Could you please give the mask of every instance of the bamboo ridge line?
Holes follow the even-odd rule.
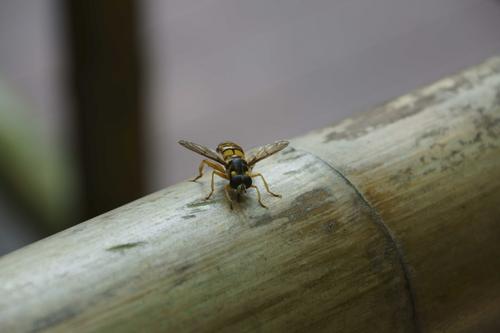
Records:
[[[395,236],[388,227],[379,213],[363,194],[346,175],[333,165],[315,154],[305,149],[298,148],[291,145],[292,148],[296,150],[301,151],[312,156],[331,169],[347,183],[353,190],[364,204],[370,211],[373,217],[374,222],[394,250],[396,251],[399,264],[401,267],[405,279],[405,283],[412,312],[412,320],[414,324],[415,332],[420,333],[421,331],[420,323],[418,319],[415,290],[412,284],[411,274],[408,262],[405,258],[404,252],[401,245],[397,240]]]

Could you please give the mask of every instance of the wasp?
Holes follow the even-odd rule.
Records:
[[[230,182],[224,186],[225,197],[229,202],[231,210],[233,207],[233,201],[230,195],[230,191],[236,192],[238,198],[250,188],[256,189],[258,201],[262,207],[267,208],[261,201],[261,195],[258,187],[253,184],[252,178],[260,177],[268,193],[276,197],[281,197],[281,195],[274,193],[270,190],[269,186],[262,174],[253,172],[252,170],[255,164],[264,159],[284,149],[290,142],[282,140],[258,148],[252,153],[247,156],[241,146],[233,142],[224,142],[219,144],[215,151],[204,146],[191,142],[182,140],[178,143],[186,148],[208,158],[203,160],[199,166],[199,175],[192,180],[194,182],[202,176],[205,165],[213,169],[211,179],[211,191],[204,200],[208,200],[214,192],[214,178],[216,175]]]

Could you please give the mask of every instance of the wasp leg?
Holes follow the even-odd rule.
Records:
[[[251,177],[261,177],[262,180],[267,191],[267,192],[276,197],[282,198],[280,197],[283,197],[279,194],[273,193],[269,188],[269,186],[262,174],[258,173],[254,174],[251,174]]]
[[[230,197],[228,189],[230,188],[230,184],[226,184],[224,188],[226,199],[229,201],[231,210],[233,209],[233,202]]]
[[[268,208],[267,206],[262,203],[261,199],[261,195],[259,190],[257,186],[253,185],[249,186],[252,188],[256,188],[255,189],[257,193],[257,196],[259,204],[264,208]]]
[[[220,173],[225,173],[225,172],[224,168],[220,165],[211,161],[207,160],[202,160],[202,161],[199,166],[199,175],[192,180],[191,181],[195,182],[195,181],[203,176],[203,169],[205,164],[210,167],[216,170],[222,172]]]
[[[228,179],[228,177],[223,173],[217,170],[213,170],[211,180],[211,191],[205,199],[206,200],[208,200],[210,198],[214,191],[214,177],[216,174],[220,177],[226,179]]]

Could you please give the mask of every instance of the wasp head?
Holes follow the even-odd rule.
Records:
[[[234,189],[241,193],[246,192],[246,189],[252,185],[252,180],[249,174],[250,170],[245,160],[238,157],[232,159],[229,164],[228,169],[230,177],[230,186]]]
[[[246,192],[246,189],[250,187],[252,184],[252,178],[246,175],[236,175],[231,177],[230,182],[230,186],[234,189],[238,191],[240,193]]]

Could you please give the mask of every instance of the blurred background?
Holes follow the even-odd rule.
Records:
[[[185,139],[214,147],[221,141],[233,140],[247,148],[299,135],[359,112],[500,53],[500,0],[433,0],[411,1],[392,0],[306,1],[284,0],[142,0],[75,1],[67,0],[0,0],[0,255],[194,175],[200,158],[179,146],[177,140]]]

